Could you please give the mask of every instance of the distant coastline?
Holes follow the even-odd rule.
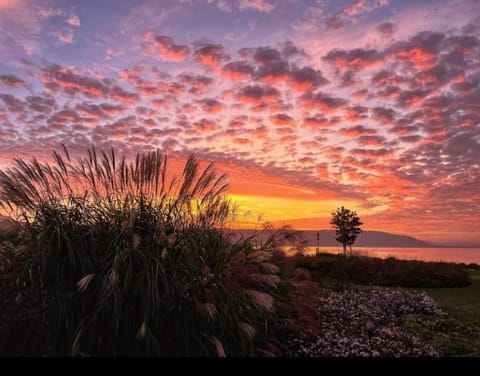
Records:
[[[458,244],[454,243],[448,244],[442,244],[424,241],[411,236],[396,234],[380,231],[370,231],[366,230],[357,238],[354,247],[371,247],[380,248],[378,247],[393,248],[480,248],[480,243],[476,244],[469,243],[465,244]],[[332,230],[299,230],[306,246],[317,247],[317,232],[319,235],[319,241],[318,246],[323,247],[334,247],[340,245],[335,239],[335,232]],[[11,230],[15,227],[8,219],[0,215],[0,231],[6,231]],[[234,229],[233,232],[244,236],[249,236],[254,233],[254,229]]]

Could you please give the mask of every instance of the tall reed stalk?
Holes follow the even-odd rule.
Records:
[[[106,151],[88,150],[86,156],[73,160],[65,146],[62,153],[53,152],[53,162],[43,163],[16,159],[13,167],[0,173],[0,206],[21,226],[24,251],[15,273],[18,305],[35,300],[38,315],[30,321],[44,346],[37,352],[55,355],[178,355],[183,356],[268,355],[278,354],[281,347],[279,334],[285,328],[288,305],[272,252],[290,233],[285,231],[263,246],[254,246],[253,238],[235,240],[225,225],[233,214],[233,205],[224,195],[227,185],[226,176],[217,174],[212,163],[201,169],[197,160],[192,156],[186,161],[181,177],[169,177],[167,158],[158,151],[140,154],[132,161],[117,156],[113,150]]]

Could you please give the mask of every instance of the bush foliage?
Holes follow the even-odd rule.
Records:
[[[286,285],[281,281],[273,252],[292,232],[285,229],[273,233],[260,244],[254,243],[252,238],[234,239],[226,226],[233,213],[232,205],[223,194],[227,186],[225,175],[218,176],[212,164],[202,169],[194,157],[188,158],[181,178],[169,177],[166,157],[158,152],[139,154],[133,162],[117,157],[114,152],[89,150],[87,156],[76,160],[71,159],[67,149],[61,154],[54,152],[55,163],[26,162],[17,158],[14,167],[0,173],[0,203],[20,227],[22,241],[16,244],[2,243],[0,299],[5,303],[0,311],[2,353],[18,355],[173,355],[177,356],[274,355],[279,354],[289,312]]]
[[[429,262],[400,260],[393,258],[381,259],[362,256],[352,256],[346,257],[342,255],[326,254],[307,256],[299,253],[294,256],[295,266],[311,271],[314,278],[318,280],[326,278],[332,278],[354,284],[383,286],[404,287],[461,287],[470,285],[468,274],[464,266],[445,262]]]

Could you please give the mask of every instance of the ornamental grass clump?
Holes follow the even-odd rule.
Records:
[[[218,175],[211,163],[203,169],[192,155],[186,163],[181,177],[171,177],[167,170],[167,157],[157,152],[138,154],[133,162],[117,157],[113,149],[108,152],[90,149],[85,157],[73,161],[65,147],[62,154],[54,152],[54,163],[27,162],[16,158],[14,167],[0,173],[0,205],[20,226],[23,251],[20,259],[13,254],[8,257],[17,262],[9,272],[15,287],[15,307],[20,311],[27,306],[37,307],[21,329],[14,325],[5,329],[3,335],[9,337],[4,353],[22,354],[26,338],[30,339],[28,354],[54,355],[217,356],[275,355],[281,352],[281,336],[286,326],[286,290],[280,278],[270,243],[259,245],[250,238],[234,239],[226,225],[233,215],[233,205],[223,196],[228,184],[225,175]],[[276,241],[280,244],[289,232],[277,232]]]

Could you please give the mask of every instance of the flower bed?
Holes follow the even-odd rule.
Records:
[[[299,321],[294,324],[294,336],[289,343],[289,356],[314,357],[378,357],[421,356],[438,356],[438,352],[433,348],[419,339],[403,330],[400,326],[400,316],[407,314],[421,314],[432,315],[442,313],[437,304],[427,294],[413,294],[401,290],[381,289],[370,289],[335,291],[321,288],[313,298],[311,295],[307,298],[304,293],[304,288],[299,290],[301,304]],[[308,313],[308,307],[315,308],[313,317]],[[317,323],[312,323],[312,317]]]

